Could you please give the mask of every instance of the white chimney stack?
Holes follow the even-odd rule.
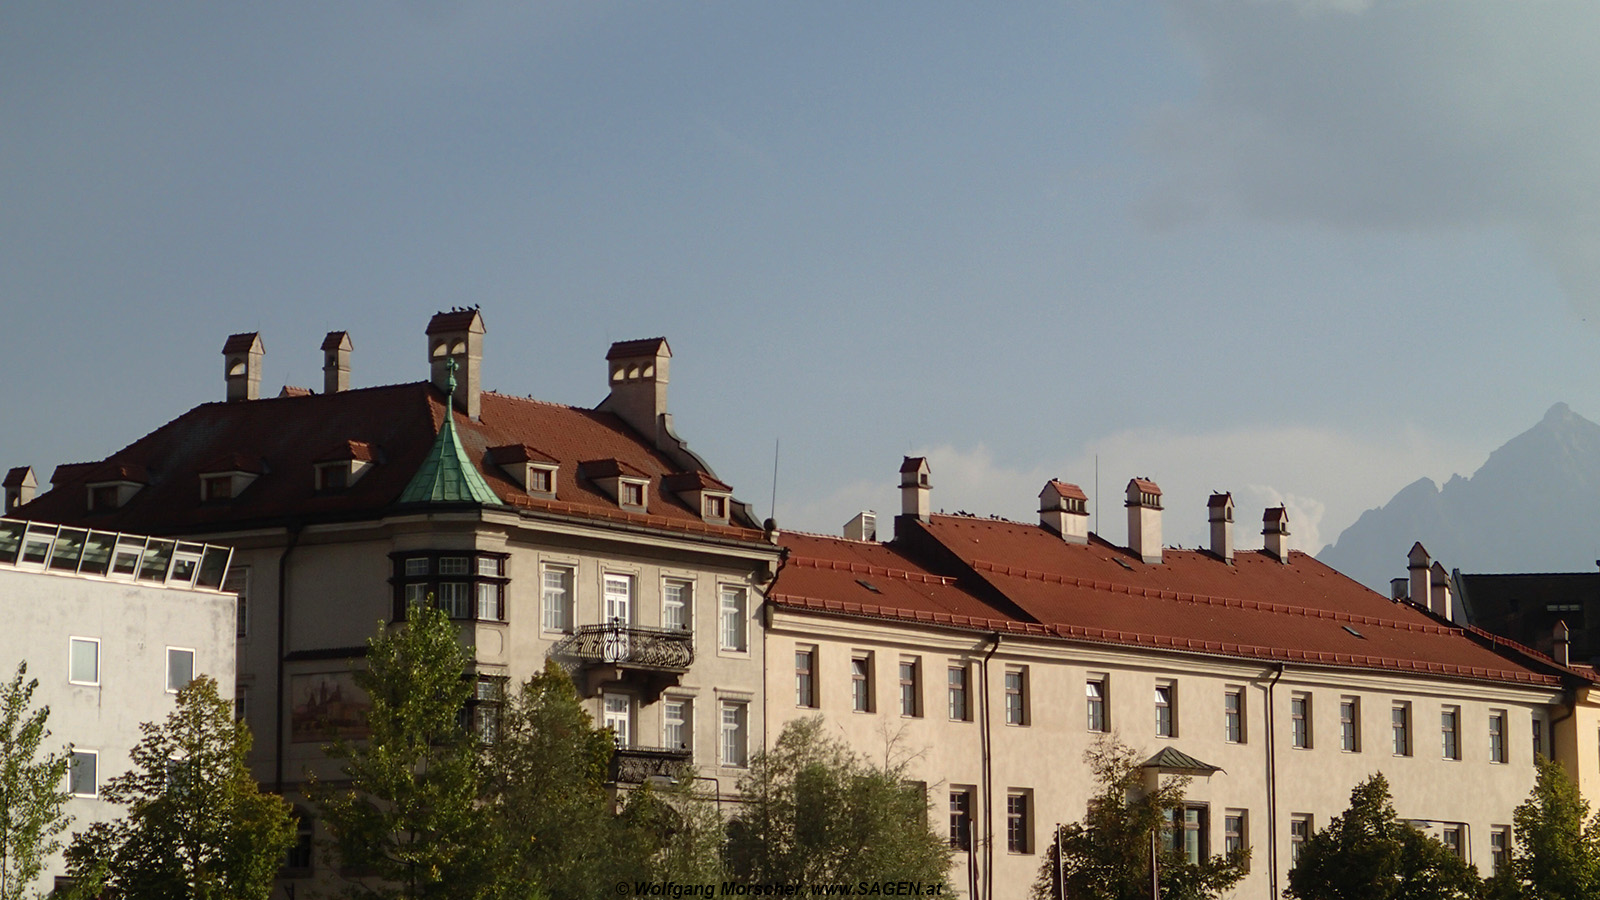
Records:
[[[1286,542],[1289,535],[1288,520],[1286,507],[1280,506],[1266,509],[1263,516],[1263,526],[1264,550],[1285,564],[1289,563],[1289,550]]]
[[[264,351],[258,332],[229,335],[222,352],[225,363],[226,398],[229,403],[259,399],[262,363]]]
[[[850,520],[844,527],[844,537],[850,540],[868,542],[876,542],[876,516],[873,510],[863,510]]]
[[[1230,493],[1213,493],[1208,500],[1208,518],[1210,526],[1210,548],[1213,555],[1230,564],[1234,562],[1233,521],[1234,504]]]
[[[1431,559],[1428,552],[1420,542],[1415,542],[1408,555],[1409,591],[1411,602],[1425,608],[1430,604],[1432,596],[1431,581]]]
[[[1051,479],[1039,493],[1039,512],[1041,525],[1057,534],[1067,543],[1086,544],[1088,540],[1088,523],[1087,496],[1078,485]]]
[[[915,518],[926,523],[930,516],[930,498],[931,486],[929,480],[930,469],[927,460],[921,457],[905,457],[900,469],[901,483],[902,515]]]
[[[321,348],[324,353],[324,394],[331,394],[350,390],[350,363],[352,344],[347,332],[337,331],[327,333]]]
[[[1161,490],[1154,482],[1141,478],[1133,478],[1127,485],[1125,505],[1128,513],[1129,549],[1138,554],[1145,563],[1160,564],[1162,560]]]
[[[1453,622],[1456,621],[1455,609],[1449,583],[1448,574],[1440,562],[1434,560],[1430,569],[1430,609],[1435,613]]]

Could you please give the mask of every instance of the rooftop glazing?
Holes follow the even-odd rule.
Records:
[[[0,568],[68,575],[93,576],[119,581],[183,589],[221,591],[233,553],[230,547],[11,519],[0,518]]]

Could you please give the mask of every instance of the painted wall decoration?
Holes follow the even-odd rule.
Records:
[[[369,734],[365,716],[370,708],[370,701],[362,690],[356,686],[352,671],[298,674],[291,677],[291,741],[296,742],[321,742],[336,738],[362,738]]]

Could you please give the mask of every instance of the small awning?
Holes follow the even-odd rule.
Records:
[[[1208,776],[1223,770],[1219,767],[1202,762],[1172,747],[1167,747],[1153,756],[1141,766],[1145,769],[1154,769],[1163,774],[1196,775]]]

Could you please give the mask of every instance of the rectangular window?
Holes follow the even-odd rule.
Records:
[[[1489,731],[1489,756],[1492,763],[1507,763],[1506,733],[1507,715],[1506,710],[1491,710],[1488,721]]]
[[[1177,687],[1173,682],[1156,685],[1155,691],[1156,735],[1162,737],[1177,737],[1176,706]]]
[[[1543,741],[1544,725],[1543,719],[1539,715],[1534,715],[1532,719],[1532,758],[1536,763],[1538,758],[1544,755],[1544,745]]]
[[[403,567],[405,577],[423,577],[430,573],[429,559],[426,557],[409,557],[404,560]]]
[[[690,749],[692,745],[692,700],[686,699],[669,699],[663,703],[663,745],[668,749]]]
[[[1231,743],[1244,743],[1246,738],[1245,731],[1245,705],[1244,692],[1242,688],[1229,688],[1224,694],[1225,720],[1225,740]]]
[[[1459,707],[1447,706],[1441,709],[1441,746],[1442,758],[1448,760],[1457,760],[1461,759],[1459,736],[1459,722],[1460,714]]]
[[[236,721],[246,721],[249,711],[249,685],[240,682],[235,688],[234,709],[234,717]]]
[[[1248,826],[1248,814],[1246,810],[1240,809],[1229,809],[1225,811],[1224,826],[1224,852],[1230,854],[1249,847]]]
[[[692,583],[684,580],[668,579],[663,586],[662,613],[662,624],[664,628],[678,630],[690,630],[692,587]]]
[[[470,618],[471,613],[470,602],[470,584],[466,582],[443,582],[439,584],[438,607],[445,612],[447,616],[453,619],[461,619]]]
[[[857,712],[873,712],[872,681],[872,654],[866,653],[852,656],[851,663],[852,691],[852,709]]]
[[[71,637],[70,641],[69,680],[73,684],[96,685],[100,684],[99,655],[100,641],[95,638],[87,638]]]
[[[1511,842],[1511,830],[1509,826],[1501,825],[1491,826],[1490,837],[1491,862],[1494,874],[1499,874],[1504,868],[1508,862]]]
[[[504,621],[504,616],[502,601],[502,584],[487,582],[480,582],[476,584],[477,602],[477,618],[481,621]]]
[[[920,689],[920,659],[901,660],[899,668],[900,702],[901,716],[916,717],[921,716]]]
[[[620,504],[625,506],[640,507],[644,506],[644,485],[631,482],[623,482],[620,484],[621,498]]]
[[[742,767],[747,766],[748,754],[747,723],[747,704],[742,702],[724,702],[721,709],[721,757],[723,766]]]
[[[968,701],[968,668],[964,665],[951,665],[948,669],[948,684],[949,718],[953,721],[970,721],[970,707]]]
[[[603,591],[604,599],[603,622],[628,624],[633,621],[632,602],[634,581],[632,576],[606,573],[603,578]]]
[[[1196,805],[1186,805],[1181,808],[1163,810],[1166,820],[1163,830],[1165,849],[1170,852],[1180,854],[1190,865],[1198,865],[1206,859],[1208,852],[1206,841],[1208,832],[1207,807]]]
[[[1027,688],[1027,679],[1028,673],[1026,667],[1015,667],[1006,669],[1004,676],[1006,724],[1023,726],[1029,724]]]
[[[470,573],[470,559],[466,557],[441,557],[439,561],[439,574],[450,576],[466,575]]]
[[[1291,865],[1297,862],[1313,832],[1313,822],[1311,814],[1291,814],[1290,821]]]
[[[171,692],[176,692],[193,680],[195,651],[191,649],[175,648],[168,647],[167,652],[167,674],[166,691]]]
[[[969,787],[952,787],[949,794],[949,840],[951,848],[962,851],[970,851],[972,846],[973,821],[972,816],[974,788]]]
[[[1360,729],[1359,698],[1347,696],[1340,699],[1340,715],[1341,749],[1345,752],[1360,752]]]
[[[573,586],[574,574],[572,568],[560,567],[547,567],[543,570],[542,581],[542,614],[544,630],[548,632],[570,633],[573,625]]]
[[[747,595],[745,589],[726,586],[720,589],[721,649],[738,652],[746,652],[748,648],[747,636],[748,632]]]
[[[428,585],[424,583],[414,583],[404,585],[405,602],[409,606],[421,606],[427,602],[428,594]]]
[[[1031,791],[1021,790],[1013,790],[1007,794],[1007,845],[1009,853],[1024,854],[1032,853]]]
[[[816,649],[797,649],[795,654],[796,706],[804,708],[816,708],[817,703],[815,683]]]
[[[632,742],[632,698],[626,694],[604,693],[602,707],[603,714],[602,725],[611,731],[616,745],[620,747],[630,746]]]
[[[1410,703],[1396,702],[1392,709],[1393,755],[1398,756],[1411,756],[1410,729]]]
[[[1292,694],[1290,704],[1292,739],[1292,747],[1308,750],[1312,746],[1311,696],[1307,694]]]
[[[73,750],[70,758],[68,776],[68,794],[80,797],[95,797],[98,793],[97,764],[98,756],[97,751]]]
[[[1463,826],[1458,824],[1444,826],[1442,830],[1442,842],[1457,858],[1464,858],[1463,847]]]
[[[1107,701],[1107,689],[1108,681],[1105,676],[1090,677],[1086,682],[1087,710],[1087,731],[1095,733],[1105,733],[1109,731],[1109,723]]]

